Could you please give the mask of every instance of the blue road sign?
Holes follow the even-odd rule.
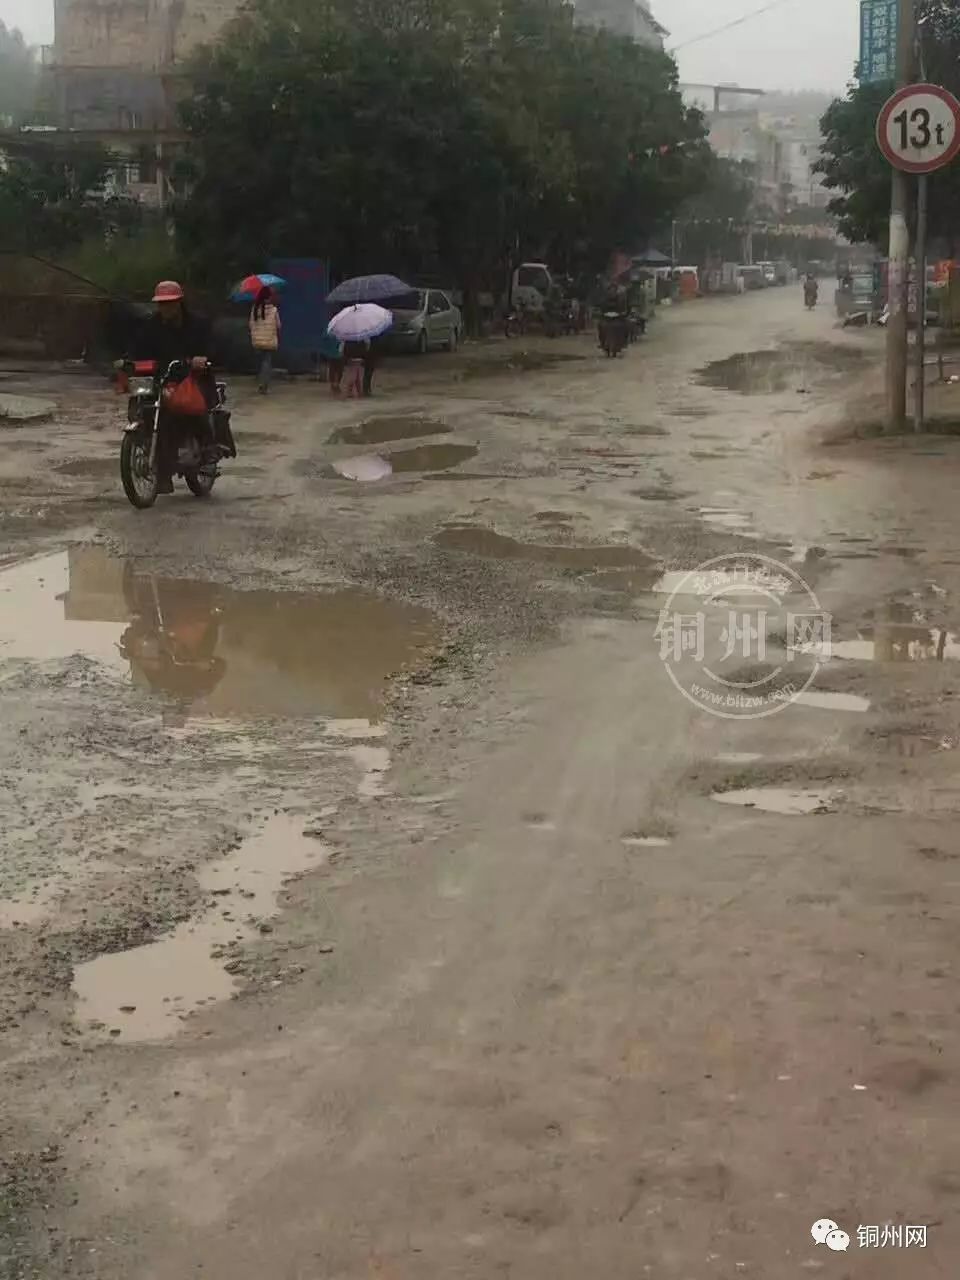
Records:
[[[895,80],[898,19],[898,0],[861,0],[861,28],[859,78],[861,83]]]

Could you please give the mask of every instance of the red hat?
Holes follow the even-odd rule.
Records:
[[[184,297],[184,293],[180,284],[175,281],[162,281],[157,284],[152,301],[156,303],[163,302],[181,301]]]

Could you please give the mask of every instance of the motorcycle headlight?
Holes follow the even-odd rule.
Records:
[[[154,385],[152,380],[147,380],[141,379],[131,382],[129,392],[131,396],[138,397],[142,396],[149,397],[153,395],[154,389]]]

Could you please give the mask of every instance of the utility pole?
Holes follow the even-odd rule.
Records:
[[[904,429],[906,418],[908,317],[907,312],[907,284],[909,257],[909,239],[908,216],[911,182],[907,173],[895,168],[892,172],[891,208],[889,231],[887,355],[887,431],[894,434]],[[914,81],[916,25],[915,0],[899,0],[897,43],[897,88],[903,88]]]

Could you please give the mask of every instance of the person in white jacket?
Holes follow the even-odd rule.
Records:
[[[266,285],[260,292],[251,311],[249,325],[252,345],[261,357],[258,382],[258,390],[261,395],[266,395],[269,391],[273,368],[273,359],[280,345],[281,323],[279,310],[275,303],[272,290]]]

